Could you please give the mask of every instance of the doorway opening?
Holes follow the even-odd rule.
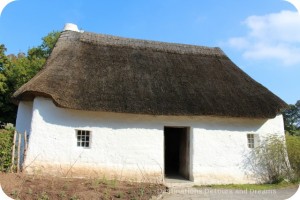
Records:
[[[187,127],[164,127],[164,144],[165,150],[164,155],[165,155],[164,159],[165,163],[165,177],[179,177],[187,179],[189,179],[190,159],[190,144],[189,140],[190,140],[189,128]]]

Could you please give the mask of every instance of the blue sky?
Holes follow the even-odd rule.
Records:
[[[231,60],[252,77],[288,103],[293,104],[300,99],[300,16],[292,5],[282,0],[245,0],[241,1],[233,0],[212,0],[206,1],[192,0],[59,0],[19,0],[6,5],[0,17],[0,42],[6,46],[7,54],[25,52],[31,47],[41,44],[41,38],[54,30],[62,30],[65,23],[75,23],[81,29],[86,31],[134,38],[200,45],[215,47],[221,47]]]

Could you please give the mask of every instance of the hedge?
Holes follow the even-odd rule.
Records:
[[[11,159],[13,140],[13,130],[7,130],[1,129],[0,132],[0,172],[8,172],[11,165]]]

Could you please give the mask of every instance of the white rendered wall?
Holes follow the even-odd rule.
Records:
[[[18,109],[16,123],[16,130],[20,133],[24,133],[25,131],[29,134],[30,134],[30,130],[31,124],[32,114],[33,102],[29,101],[21,101],[18,106]]]
[[[21,101],[18,106],[17,116],[16,123],[16,131],[20,134],[21,134],[21,146],[20,153],[21,151],[20,158],[21,163],[23,163],[24,157],[24,153],[23,155],[25,145],[24,144],[24,135],[26,131],[27,136],[30,136],[31,128],[32,116],[33,102],[31,101]],[[16,137],[16,143],[18,143],[19,137]]]
[[[33,105],[33,111],[31,131],[28,154],[25,162],[27,172],[32,173],[39,172],[72,176],[89,176],[102,175],[113,176],[118,179],[122,178],[143,179],[155,179],[162,180],[164,167],[164,126],[190,127],[191,140],[190,145],[190,179],[200,184],[223,183],[244,183],[253,181],[246,176],[245,157],[250,150],[247,146],[247,133],[256,133],[262,136],[272,133],[282,135],[284,134],[282,117],[278,116],[274,119],[250,119],[230,118],[174,116],[157,116],[98,112],[78,111],[56,107],[51,100],[43,98],[35,98]],[[77,147],[75,129],[90,130],[92,135],[90,148]]]
[[[154,127],[151,122],[137,115],[122,115],[110,113],[78,111],[59,108],[54,105],[51,100],[43,98],[35,98],[33,106],[33,117],[32,130],[27,157],[25,164],[28,172],[40,172],[58,173],[58,175],[87,176],[105,175],[120,178],[124,177],[129,178],[146,179],[155,177],[161,180],[163,165],[163,127]],[[77,141],[75,129],[91,130],[91,144],[90,148],[77,147]]]
[[[260,140],[263,140],[267,136],[271,134],[275,134],[280,136],[284,136],[284,130],[283,119],[281,115],[280,115],[275,118],[267,120],[241,119],[220,119],[203,121],[195,127],[193,129],[193,159],[192,157],[193,163],[192,167],[193,175],[192,179],[199,184],[219,184],[242,183],[250,183],[258,181],[249,175],[253,174],[249,168],[249,162],[248,158],[251,149],[247,145],[247,134],[258,134]]]

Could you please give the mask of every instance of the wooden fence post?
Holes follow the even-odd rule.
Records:
[[[18,143],[18,157],[17,161],[18,159],[17,166],[17,173],[21,172],[20,171],[20,159],[21,145],[21,134],[19,134]]]
[[[25,130],[24,135],[24,155],[26,152],[28,147],[27,138],[27,133]]]
[[[26,158],[28,146],[28,142],[27,144],[28,141],[27,134],[26,130],[24,133],[24,153],[23,162],[22,171],[23,171],[25,166],[24,165],[25,160]]]
[[[13,145],[12,150],[12,162],[11,169],[10,167],[11,172],[13,172],[15,163],[15,149],[16,141],[17,131],[14,131]]]

